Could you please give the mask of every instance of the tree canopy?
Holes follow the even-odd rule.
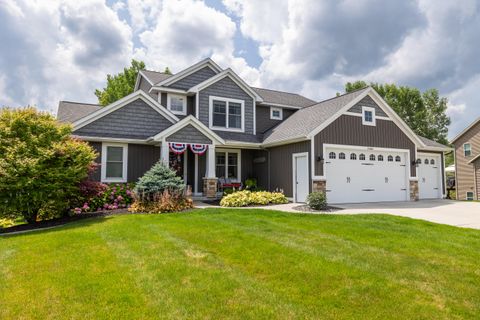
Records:
[[[379,94],[412,129],[417,134],[443,144],[448,144],[447,136],[450,119],[446,114],[448,99],[440,96],[437,89],[429,89],[422,92],[417,88],[406,86],[398,86],[394,84],[386,84],[372,83],[368,84],[364,81],[357,81],[352,83],[348,82],[345,86],[345,91],[350,92],[371,85]]]

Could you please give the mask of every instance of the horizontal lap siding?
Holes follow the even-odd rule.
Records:
[[[415,159],[415,145],[397,126],[393,121],[376,119],[376,126],[370,126],[362,125],[362,117],[343,115],[340,117],[314,137],[314,144],[315,156],[321,156],[325,158],[323,154],[323,144],[334,144],[386,148],[406,149],[410,150],[410,159],[409,163],[411,176],[416,176],[416,166],[411,164]],[[319,161],[315,161],[315,175],[319,176],[323,176],[323,164]]]
[[[457,199],[465,201],[467,192],[473,192],[475,195],[480,190],[475,190],[475,170],[474,165],[469,163],[472,159],[480,153],[480,124],[477,124],[469,130],[454,143],[455,151],[456,173],[456,179]],[[471,143],[472,156],[465,157],[463,147],[465,143]]]
[[[187,125],[166,138],[167,141],[174,142],[192,143],[203,144],[212,144],[212,141],[194,127],[191,125]]]
[[[209,67],[204,67],[198,71],[170,85],[168,86],[176,89],[187,90],[200,83],[216,75],[216,73]]]
[[[310,141],[295,143],[277,147],[269,148],[270,156],[270,190],[282,189],[287,197],[293,197],[293,169],[292,154],[297,153],[308,152],[309,168],[311,167],[310,146]],[[309,169],[309,181],[311,181],[311,170]],[[311,185],[309,182],[309,189],[311,189]]]

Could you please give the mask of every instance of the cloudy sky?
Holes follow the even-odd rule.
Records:
[[[403,0],[205,0],[116,0],[32,1],[0,0],[0,105],[16,106],[35,105],[42,109],[55,112],[60,99],[95,103],[94,89],[102,87],[107,73],[118,73],[133,58],[145,61],[148,69],[163,70],[167,65],[174,73],[208,56],[224,67],[231,67],[249,83],[253,85],[301,93],[315,100],[328,98],[343,90],[344,82],[359,79],[416,86],[421,89],[436,88],[449,99],[449,114],[452,118],[451,137],[480,114],[480,0],[419,0],[415,1]]]

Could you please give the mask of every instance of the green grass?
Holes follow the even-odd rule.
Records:
[[[480,231],[463,229],[404,218],[382,215],[302,215],[260,210],[210,209],[181,214],[155,215],[129,215],[84,220],[59,228],[23,234],[0,237],[0,319],[223,319],[353,319],[449,319],[478,318],[480,314]]]

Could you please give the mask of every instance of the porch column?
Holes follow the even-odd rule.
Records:
[[[211,144],[212,145],[208,145],[207,155],[207,159],[206,173],[204,179],[203,178],[204,184],[203,193],[205,197],[212,198],[216,197],[217,187],[217,180],[215,166],[215,145]]]
[[[160,159],[164,164],[168,166],[169,164],[169,148],[168,144],[165,139],[162,139],[161,146],[161,152]]]

